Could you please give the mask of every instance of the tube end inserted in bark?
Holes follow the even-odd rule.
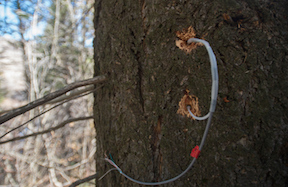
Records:
[[[187,28],[182,30],[183,31],[178,31],[177,30],[176,35],[178,39],[175,42],[177,47],[182,50],[186,52],[187,54],[191,53],[192,50],[198,48],[196,47],[204,44],[199,43],[195,43],[187,44],[188,39],[193,38],[195,38],[196,34],[196,33],[192,26],[191,26]]]
[[[189,95],[190,91],[187,89],[186,88],[184,96],[182,98],[179,103],[179,108],[177,112],[177,114],[179,114],[185,117],[191,118],[191,119],[195,120],[190,114],[188,110],[187,111],[187,106],[190,106],[190,110],[192,111],[195,116],[200,116],[201,114],[200,109],[199,111],[198,99],[197,97],[193,95]]]

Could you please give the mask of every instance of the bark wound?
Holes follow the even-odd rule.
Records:
[[[142,65],[140,57],[141,57],[141,52],[138,50],[136,50],[137,48],[135,43],[133,42],[132,41],[133,48],[130,49],[132,53],[132,55],[133,53],[138,66],[137,76],[138,76],[137,84],[137,88],[139,95],[140,104],[143,112],[144,112],[144,101],[142,91]],[[131,36],[132,36],[135,41],[136,39],[136,37],[133,31],[130,29]]]
[[[142,62],[140,58],[141,56],[141,52],[139,51],[137,51],[135,55],[135,52],[134,52],[136,60],[138,64],[138,80],[137,85],[139,92],[139,96],[140,102],[142,109],[143,113],[144,111],[144,101],[142,89],[142,77],[143,71]],[[144,34],[142,41],[142,47],[145,54],[146,54],[146,48],[145,39],[148,32],[147,27],[146,29],[145,19],[146,21],[145,10],[146,4],[145,0],[140,3],[142,4],[141,8],[142,26]],[[131,31],[131,35],[132,35],[135,40],[136,38],[136,37],[133,31]],[[136,46],[134,42],[133,44],[136,49]]]
[[[179,103],[179,108],[177,112],[177,114],[179,114],[183,116],[187,116],[187,117],[195,120],[190,114],[187,109],[187,106],[190,106],[190,109],[192,113],[196,116],[200,116],[201,114],[200,109],[199,111],[198,99],[197,97],[193,95],[189,95],[190,91],[188,89],[183,92],[185,92],[183,97],[182,98]]]
[[[140,3],[142,3],[141,13],[142,23],[142,27],[144,34],[142,42],[144,51],[146,54],[146,48],[145,39],[149,32],[150,26],[147,27],[146,25],[147,21],[146,14],[146,1],[144,0]]]
[[[140,102],[142,109],[143,113],[144,111],[144,100],[142,90],[142,65],[140,59],[140,54],[141,53],[137,52],[136,57],[138,64],[138,86],[139,94]]]
[[[192,26],[191,26],[187,28],[182,30],[183,31],[177,31],[176,34],[177,38],[178,36],[178,40],[176,40],[176,46],[180,49],[184,51],[188,54],[191,53],[192,50],[197,48],[199,46],[204,44],[198,43],[192,43],[188,45],[187,42],[187,40],[191,38],[195,38],[196,34],[196,33]]]
[[[102,0],[100,0],[96,2],[95,3],[94,11],[95,10],[94,16],[95,14],[94,19],[94,24],[95,28],[98,28],[99,26],[99,22],[100,14],[102,7]],[[95,62],[94,69],[94,76],[96,76],[100,75],[100,62],[96,56],[97,56],[97,52],[95,50],[94,52],[94,57],[95,61],[93,62]],[[98,45],[95,43],[96,41],[95,39],[94,44],[94,46]]]
[[[281,146],[280,151],[280,157],[283,163],[287,168],[288,166],[288,142],[286,142]]]
[[[160,176],[162,171],[162,161],[163,159],[162,154],[160,150],[161,131],[162,118],[164,117],[160,116],[159,115],[157,124],[154,128],[153,126],[153,132],[151,142],[152,155],[153,169],[154,177],[154,181],[159,181],[161,180]]]
[[[148,30],[147,32],[145,21],[146,20],[145,11],[146,4],[145,0],[144,0],[140,3],[142,3],[141,12],[142,22],[142,26],[144,34],[142,41],[142,44],[143,50],[145,54],[145,57],[147,53],[145,52],[147,51],[146,48],[145,40]],[[142,92],[142,87],[140,84],[140,101],[144,112],[144,100]],[[139,83],[142,84],[142,64],[139,64],[139,69],[140,73],[139,76],[140,78]]]

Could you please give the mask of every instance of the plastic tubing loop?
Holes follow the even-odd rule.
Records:
[[[212,77],[211,99],[210,110],[209,108],[209,113],[202,117],[198,117],[194,115],[193,114],[190,110],[190,109],[189,105],[187,108],[189,112],[192,116],[193,117],[198,120],[204,120],[208,118],[208,119],[204,133],[200,144],[199,149],[201,151],[203,147],[208,134],[208,131],[210,127],[213,114],[215,110],[216,106],[218,90],[218,73],[216,59],[214,54],[208,42],[205,41],[200,39],[195,38],[191,38],[186,42],[189,44],[193,42],[199,42],[203,44],[206,48],[208,52],[210,60]],[[178,179],[188,172],[196,161],[196,158],[193,158],[193,159],[187,168],[181,173],[177,176],[173,178],[164,181],[158,182],[143,182],[132,178],[126,174],[122,172],[122,171],[115,163],[115,162],[110,159],[106,158],[105,160],[108,162],[118,170],[121,175],[134,182],[143,185],[150,185],[148,186],[160,185],[172,182]]]
[[[122,172],[122,170],[111,160],[107,158],[105,160],[108,162],[118,170],[120,174],[127,178],[129,180],[136,183],[143,185],[152,186],[166,184],[175,181],[187,173],[192,167],[196,161],[196,158],[193,158],[193,159],[187,168],[181,173],[177,176],[173,178],[164,181],[158,182],[145,182],[134,179],[126,174]],[[208,131],[210,127],[213,114],[213,112],[212,111],[210,116],[209,116],[207,124],[200,144],[199,149],[201,151],[205,142],[208,132]]]
[[[193,42],[198,42],[204,44],[208,52],[210,61],[211,68],[212,82],[211,95],[211,99],[210,108],[208,114],[202,117],[198,117],[193,114],[190,109],[190,106],[187,107],[188,111],[192,117],[196,119],[197,120],[204,120],[208,118],[211,112],[214,112],[216,107],[218,90],[218,72],[216,58],[208,42],[204,40],[195,38],[190,38],[187,42],[187,44],[191,44]]]

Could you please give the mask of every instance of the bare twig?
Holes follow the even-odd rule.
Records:
[[[93,116],[88,116],[86,117],[75,118],[69,119],[67,120],[54,127],[52,127],[43,131],[42,131],[35,133],[30,134],[25,136],[18,137],[3,141],[0,142],[0,145],[6,143],[19,140],[26,139],[26,138],[39,135],[51,132],[63,127],[67,124],[72,122],[84,120],[93,119]]]
[[[9,110],[4,110],[0,111],[0,116],[12,110],[14,109],[7,109]]]
[[[89,161],[94,155],[96,151],[96,147],[93,147],[93,148],[88,157],[88,158],[85,159],[80,162],[70,166],[68,166],[64,168],[55,168],[58,170],[66,171],[75,169],[76,168],[88,162],[89,162]]]
[[[61,105],[71,100],[79,98],[87,95],[98,89],[99,88],[95,88],[95,89],[89,92],[78,96],[74,96],[74,97],[64,101],[46,110],[35,116],[29,120],[22,124],[12,129],[5,133],[1,136],[0,135],[0,139],[7,135],[8,134],[16,130],[17,129],[21,128],[23,126],[32,121],[45,113]]]
[[[10,149],[9,150],[5,149],[0,149],[0,153],[4,155],[9,155],[9,156],[14,158],[18,160],[20,160],[28,164],[29,164],[35,161],[33,158],[33,157],[25,155],[22,154],[17,151],[14,151]],[[40,159],[41,161],[41,157],[38,161],[35,162],[37,165],[47,168],[52,168],[50,167],[46,163],[39,161]],[[42,160],[43,159],[45,158],[42,158]]]
[[[97,178],[98,177],[98,173],[97,173],[95,174],[94,174],[85,178],[78,180],[72,183],[69,187],[75,187],[81,184]]]
[[[114,170],[117,170],[117,168],[113,168],[109,170],[103,175],[98,179],[98,181],[102,180],[108,173]]]
[[[0,140],[1,139],[7,135],[8,134],[18,129],[32,121],[40,116],[53,109],[59,106],[60,106],[65,103],[65,102],[66,101],[62,102],[48,109],[43,112],[42,112],[39,114],[30,119],[22,124],[14,128],[13,128],[2,135],[0,136]]]
[[[70,84],[61,89],[47,95],[41,98],[29,103],[26,105],[19,108],[15,109],[4,115],[0,117],[0,125],[9,120],[28,111],[56,98],[76,88],[88,85],[100,83],[105,81],[106,80],[106,76],[105,75],[101,75],[90,79],[84,80]]]
[[[68,31],[65,33],[66,34],[60,37],[65,38],[65,35],[71,35],[74,30],[76,30],[76,29],[81,22],[86,16],[94,6],[94,2],[86,11],[84,11],[81,17],[76,23],[73,27],[73,23],[70,24],[66,30]]]
[[[73,97],[81,94],[85,92],[90,91],[94,89],[94,86],[92,85],[87,86],[86,88],[79,90],[81,89],[77,90],[74,90],[69,93],[69,95],[63,95],[46,103],[47,104],[54,104],[62,101]]]

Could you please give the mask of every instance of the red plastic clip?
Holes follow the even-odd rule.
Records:
[[[190,153],[191,157],[193,157],[197,159],[201,151],[199,150],[199,146],[198,145],[196,146],[192,149],[191,155]]]

